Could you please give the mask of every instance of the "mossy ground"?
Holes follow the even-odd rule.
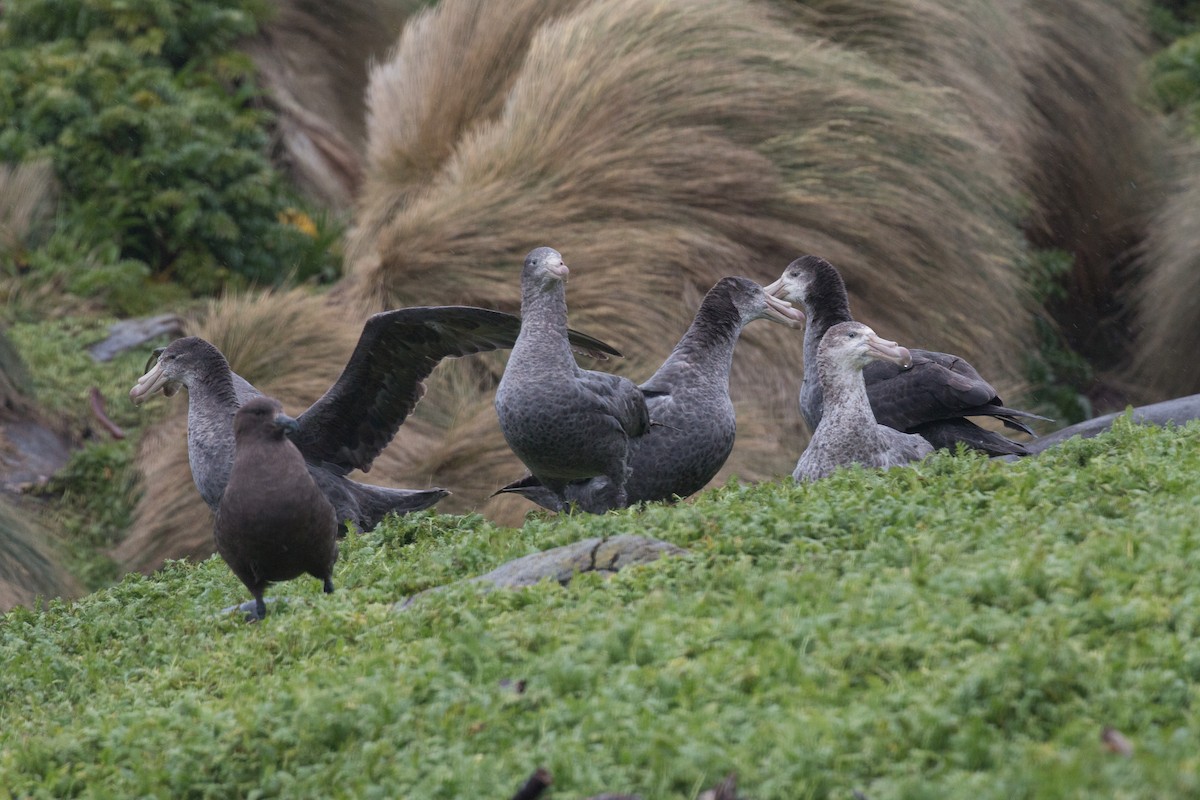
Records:
[[[1199,424],[1164,431],[1120,425],[1116,432],[1014,464],[940,454],[919,467],[882,474],[852,470],[814,486],[734,484],[679,507],[654,507],[598,517],[531,517],[520,530],[496,528],[479,518],[425,514],[393,521],[345,542],[332,597],[307,578],[275,587],[278,602],[260,625],[216,612],[246,595],[221,561],[172,565],[152,577],[130,576],[114,588],[37,611],[16,610],[0,622],[0,798],[81,796],[506,798],[538,764],[553,772],[553,798],[583,798],[606,790],[688,799],[733,769],[749,798],[851,797],[856,789],[871,798],[1182,797],[1200,793],[1200,725],[1194,705],[1200,671]],[[478,574],[526,552],[620,531],[659,536],[689,549],[689,554],[602,578],[489,593],[464,585],[422,598],[402,613],[392,603],[419,590]],[[1098,737],[1106,725],[1120,730],[1136,747],[1131,758],[1107,752]]]

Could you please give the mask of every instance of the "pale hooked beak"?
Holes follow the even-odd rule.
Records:
[[[299,424],[296,419],[284,413],[278,413],[274,420],[275,425],[283,429],[287,435],[295,434],[299,429]]]
[[[156,362],[143,376],[139,378],[129,394],[131,401],[136,405],[140,405],[156,392],[161,391],[165,396],[169,397],[176,393],[179,387],[178,383],[171,380],[160,362]]]
[[[772,283],[763,287],[764,291],[769,295],[784,300],[789,300],[786,289],[784,287],[784,279],[782,275],[781,277]]]
[[[805,322],[805,315],[800,310],[793,307],[791,303],[763,290],[766,292],[766,301],[767,305],[765,314],[768,319],[785,325],[794,329],[803,329]]]
[[[886,340],[873,333],[867,335],[868,349],[874,358],[894,363],[905,369],[912,366],[912,357],[909,350],[893,341]]]

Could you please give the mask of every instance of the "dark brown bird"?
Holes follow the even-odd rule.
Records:
[[[293,579],[306,573],[323,581],[325,593],[333,593],[332,571],[338,555],[337,536],[338,526],[332,505],[314,481],[299,450],[286,436],[298,426],[296,420],[282,413],[282,405],[273,398],[262,396],[247,401],[234,415],[235,452],[230,475],[216,513],[214,535],[217,551],[254,596],[255,609],[247,615],[251,621],[263,619],[266,611],[263,593],[269,583]]]

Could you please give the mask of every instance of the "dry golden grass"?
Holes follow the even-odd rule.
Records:
[[[1153,220],[1142,257],[1147,275],[1138,295],[1138,322],[1141,329],[1131,366],[1133,378],[1150,386],[1156,396],[1169,397],[1200,392],[1200,372],[1195,369],[1195,355],[1200,333],[1200,238],[1200,151],[1191,146],[1174,159],[1179,176]]]
[[[863,51],[905,75],[955,89],[979,128],[995,140],[1028,203],[1026,229],[1032,243],[1073,253],[1076,267],[1066,281],[1067,298],[1051,308],[1073,345],[1104,368],[1120,360],[1130,345],[1129,323],[1136,275],[1127,267],[1146,230],[1149,214],[1156,200],[1154,151],[1162,146],[1157,131],[1139,105],[1137,80],[1145,53],[1143,5],[1133,0],[1034,0],[998,4],[986,0],[807,0],[787,5],[799,21],[833,40]]]
[[[50,534],[30,515],[17,508],[6,498],[0,498],[0,614],[18,605],[32,606],[37,598],[69,597],[79,594],[80,587],[49,551]]]
[[[947,91],[907,80],[861,56],[790,29],[766,7],[726,0],[692,3],[616,0],[590,4],[541,25],[522,60],[509,51],[486,86],[497,98],[475,98],[477,106],[500,111],[450,126],[435,109],[446,79],[383,85],[407,75],[449,70],[440,54],[453,51],[454,18],[474,19],[478,3],[450,0],[410,26],[391,67],[376,69],[369,95],[373,120],[404,114],[405,126],[371,126],[373,164],[394,148],[403,160],[369,174],[358,228],[351,242],[351,287],[377,307],[430,302],[466,302],[516,309],[519,303],[518,273],[525,252],[541,243],[557,247],[574,271],[567,291],[573,325],[608,339],[631,356],[616,368],[638,379],[646,378],[684,331],[703,292],[722,276],[738,273],[767,282],[800,252],[820,252],[844,269],[860,316],[894,337],[964,352],[1003,385],[1017,380],[1025,319],[1012,263],[1019,241],[1007,205],[1015,195],[993,145]],[[800,369],[800,337],[770,326],[755,326],[739,349],[733,381],[744,425],[729,469],[755,479],[789,470],[803,444],[794,402]],[[451,487],[480,477],[471,460],[430,453],[434,482]],[[481,424],[473,445],[502,464],[503,440]],[[485,419],[492,387],[485,387],[468,419]],[[448,149],[444,136],[457,126],[462,131]],[[448,434],[446,447],[457,453],[458,436]],[[477,40],[481,53],[497,49]]]
[[[52,214],[58,185],[50,161],[34,161],[17,165],[0,165],[0,256],[13,256],[27,245],[29,239],[48,218]]]
[[[293,0],[277,4],[277,10],[260,33],[243,44],[243,49],[254,59],[259,81],[276,113],[275,127],[282,159],[295,185],[311,197],[338,210],[349,208],[362,180],[365,140],[363,92],[371,59],[381,56],[392,46],[407,17],[425,4],[425,0]]]
[[[475,3],[458,14],[428,10],[410,19],[397,46],[386,61],[373,65],[366,99],[368,151],[367,168],[372,177],[366,189],[382,188],[386,195],[381,206],[387,210],[405,185],[420,189],[437,172],[461,136],[475,123],[495,117],[500,111],[510,84],[515,78],[533,34],[543,23],[580,5],[582,0],[514,0],[503,3]],[[359,218],[359,225],[370,225],[378,220]],[[361,204],[364,211],[376,209],[371,201]]]

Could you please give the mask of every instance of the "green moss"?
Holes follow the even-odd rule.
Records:
[[[498,529],[477,517],[412,516],[346,541],[331,597],[312,579],[276,586],[281,603],[257,626],[215,612],[246,594],[221,561],[171,565],[154,577],[128,577],[116,587],[39,613],[14,611],[1,624],[0,785],[15,796],[207,796],[507,797],[539,763],[553,772],[555,798],[583,798],[606,790],[685,799],[735,769],[746,797],[849,797],[855,789],[873,798],[1182,797],[1200,792],[1196,755],[1200,572],[1195,565],[1200,423],[1180,430],[1141,430],[1122,423],[1113,433],[1014,464],[939,455],[917,468],[883,473],[849,470],[814,486],[733,484],[678,507],[653,507],[596,518],[532,516],[519,531]],[[688,548],[689,554],[618,574],[493,593],[464,585],[428,596],[398,614],[391,603],[415,591],[479,573],[533,550],[620,531],[654,535]],[[1114,726],[1136,745],[1130,759],[1107,752],[1098,738],[1104,726]],[[506,681],[524,679],[519,695]]]

